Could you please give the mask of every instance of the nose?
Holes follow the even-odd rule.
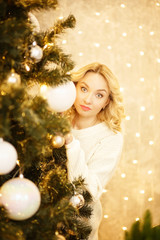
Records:
[[[86,94],[86,95],[84,99],[84,102],[87,104],[91,104],[92,102],[92,95],[93,94],[90,93]]]

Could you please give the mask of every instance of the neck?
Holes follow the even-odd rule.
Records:
[[[100,120],[97,119],[97,117],[93,119],[94,118],[85,118],[77,116],[76,115],[73,121],[73,128],[76,129],[82,129],[90,127],[95,125],[101,122],[100,121]]]

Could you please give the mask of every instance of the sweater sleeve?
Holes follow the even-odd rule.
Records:
[[[101,194],[103,189],[111,177],[116,167],[117,163],[120,158],[122,147],[123,139],[121,133],[117,133],[102,140],[98,143],[88,163],[86,163],[85,154],[83,150],[80,145],[80,142],[74,138],[70,144],[66,145],[66,149],[68,161],[67,163],[68,173],[69,180],[72,181],[80,176],[85,179],[87,186],[88,191],[92,194],[94,200],[97,200]]]

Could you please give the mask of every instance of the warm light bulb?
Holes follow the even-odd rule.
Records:
[[[132,118],[130,116],[125,116],[127,117],[124,119],[129,120]]]
[[[149,175],[152,174],[152,170],[149,170],[148,173]]]
[[[137,132],[136,135],[136,137],[140,137],[140,133]]]
[[[152,31],[151,30],[150,35],[154,35],[154,32]]]
[[[83,53],[81,52],[77,55],[82,56],[83,56]]]
[[[59,19],[62,20],[63,18],[63,16],[60,16]]]
[[[129,197],[124,197],[124,201],[125,199],[127,202],[128,198]]]
[[[156,5],[159,6],[160,6],[160,3],[157,2]]]
[[[100,13],[98,12],[94,13],[97,15],[95,16],[100,16]]]
[[[123,34],[122,32],[122,36],[125,36],[123,37],[127,36],[127,34],[125,31]]]
[[[122,178],[125,178],[126,176],[125,172],[124,174],[123,172],[121,175]]]
[[[139,221],[139,220],[138,216],[135,220],[138,221]]]
[[[109,216],[108,215],[104,215],[104,217],[106,220]]]
[[[110,45],[106,47],[109,49],[110,51],[112,48]]]
[[[145,106],[141,106],[140,109],[141,111],[145,111],[146,110]]]
[[[144,52],[142,51],[140,51],[140,55],[143,56],[144,54]]]
[[[149,120],[153,120],[154,119],[154,115],[150,115],[149,118]]]
[[[131,63],[127,63],[126,65],[127,67],[131,67]]]
[[[16,162],[19,167],[20,165],[20,161],[18,159]]]
[[[96,47],[100,47],[100,44],[98,43],[94,43],[95,48]]]
[[[123,225],[122,230],[126,231],[127,229],[128,228],[124,226]]]
[[[141,82],[144,82],[144,78],[142,76],[140,79]]]
[[[102,192],[105,193],[107,192],[107,189],[103,189]]]
[[[154,143],[154,141],[150,140],[149,143],[149,145],[153,145]]]
[[[25,67],[27,71],[30,71],[30,67],[26,64],[25,63]]]
[[[140,190],[140,193],[143,194],[146,192],[144,190]]]
[[[160,63],[160,58],[159,59],[158,57],[157,62]]]
[[[44,92],[45,94],[48,89],[47,85],[43,84],[44,85],[41,85],[40,89],[40,93],[42,93],[43,94]]]
[[[82,31],[78,31],[78,34],[82,34]]]
[[[124,90],[124,88],[122,87],[120,87],[120,92],[123,92]]]
[[[140,25],[139,28],[140,29],[144,28]]]
[[[109,19],[106,19],[105,22],[108,23],[110,22]]]
[[[62,44],[66,44],[67,42],[68,41],[64,40],[63,39]]]
[[[147,199],[149,200],[147,201],[152,201],[154,199],[151,197]]]
[[[121,4],[121,7],[124,8],[126,7],[125,4]]]
[[[19,176],[21,179],[25,177],[23,175],[22,172]]]
[[[137,164],[138,162],[138,160],[133,160],[133,164]]]

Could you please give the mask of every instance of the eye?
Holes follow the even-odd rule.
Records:
[[[102,98],[103,96],[101,93],[97,93],[96,95],[98,98]]]
[[[87,89],[85,87],[81,87],[81,91],[83,92],[87,92]]]

